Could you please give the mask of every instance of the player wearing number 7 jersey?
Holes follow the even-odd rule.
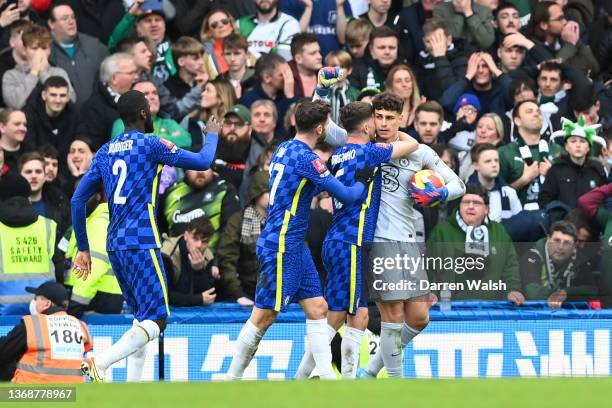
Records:
[[[219,126],[216,120],[209,121],[205,144],[198,154],[177,148],[173,143],[153,135],[144,134],[154,131],[148,102],[143,93],[132,90],[122,95],[116,105],[126,130],[123,134],[102,146],[96,154],[88,171],[83,178],[72,198],[72,217],[78,250],[73,267],[77,277],[86,279],[89,273],[91,261],[85,223],[86,202],[97,190],[99,184],[103,183],[109,202],[110,219],[107,242],[108,256],[127,303],[133,310],[135,321],[133,327],[108,349],[83,362],[82,371],[94,381],[102,381],[104,371],[114,363],[128,356],[128,380],[139,380],[142,372],[146,344],[158,337],[165,328],[169,311],[166,279],[160,252],[161,244],[156,222],[156,213],[159,178],[163,165],[168,165],[197,170],[208,169],[215,155]]]
[[[257,256],[261,267],[256,290],[255,303],[251,316],[242,329],[235,344],[235,349],[228,373],[228,379],[239,379],[250,362],[262,337],[280,312],[292,301],[298,301],[306,314],[306,332],[318,371],[323,379],[335,379],[331,363],[331,354],[327,331],[327,304],[323,298],[319,278],[310,253],[304,244],[312,199],[321,190],[327,191],[338,200],[346,205],[364,199],[373,171],[369,166],[357,172],[354,185],[347,187],[332,176],[326,165],[312,150],[317,141],[323,136],[331,109],[324,101],[307,101],[299,104],[295,113],[297,132],[296,138],[282,143],[273,155],[270,168],[271,186],[267,221],[257,243]]]

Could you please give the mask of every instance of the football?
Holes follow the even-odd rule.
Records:
[[[445,181],[441,175],[434,171],[430,170],[421,170],[416,172],[410,180],[408,188],[411,199],[413,194],[421,194],[427,182],[430,182],[435,188],[439,188],[445,186]],[[429,206],[434,206],[438,205],[438,201]]]

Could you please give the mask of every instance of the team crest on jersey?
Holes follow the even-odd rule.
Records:
[[[176,153],[177,149],[176,145],[173,143],[163,138],[159,138],[160,142],[166,146],[171,152],[172,153]]]
[[[312,163],[316,171],[318,172],[320,177],[326,177],[331,174],[330,173],[322,159],[318,158],[312,161]]]

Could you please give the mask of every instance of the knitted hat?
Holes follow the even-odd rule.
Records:
[[[482,110],[481,109],[480,101],[476,95],[468,93],[464,93],[466,94],[461,95],[457,101],[452,111],[456,114],[460,108],[464,106],[471,105],[478,111]]]
[[[10,171],[6,174],[0,178],[0,201],[4,201],[16,196],[28,198],[30,194],[31,190],[30,186],[27,180],[19,174]]]

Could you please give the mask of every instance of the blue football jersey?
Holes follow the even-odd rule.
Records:
[[[312,150],[309,146],[298,140],[292,139],[281,144],[275,152],[272,158],[270,168],[270,196],[266,223],[257,243],[258,246],[280,252],[299,247],[303,244],[308,227],[311,203],[313,198],[320,190],[321,185],[333,177],[322,160]]]
[[[344,205],[334,198],[334,213],[331,226],[326,236],[326,240],[333,240],[342,241],[361,246],[363,242],[371,242],[374,234],[380,201],[382,180],[380,170],[377,170],[374,179],[367,188],[364,199],[348,205]],[[338,167],[335,175],[342,183],[348,186],[354,185],[357,171],[367,166],[374,168],[383,163],[390,162],[393,146],[389,144],[370,142],[366,144],[348,144],[335,150],[331,157],[331,165],[334,170]]]
[[[155,136],[145,135],[135,130],[123,134],[102,146],[95,155],[89,171],[94,178],[103,182],[109,205],[110,217],[107,239],[107,251],[134,249],[161,248],[156,218],[159,176],[164,165],[172,166],[180,159],[181,151],[173,143]]]

